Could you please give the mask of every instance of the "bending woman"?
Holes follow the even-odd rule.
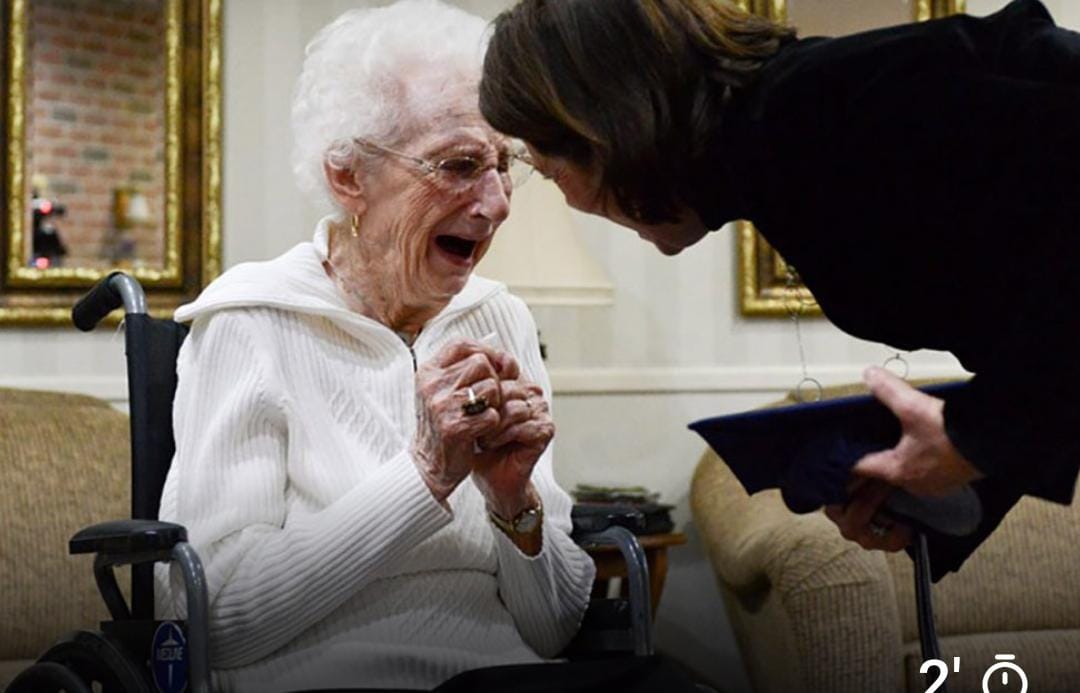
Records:
[[[1038,0],[1017,0],[985,20],[962,16],[836,38],[796,39],[793,31],[714,0],[525,0],[496,20],[481,87],[481,111],[498,130],[526,141],[536,167],[560,186],[571,206],[631,228],[666,254],[675,254],[732,220],[748,218],[799,273],[829,319],[848,334],[907,350],[930,348],[951,351],[975,376],[963,397],[945,406],[879,369],[868,370],[867,383],[900,418],[904,434],[897,448],[861,459],[854,471],[865,479],[846,506],[827,509],[845,536],[868,548],[899,550],[910,541],[908,528],[875,523],[875,511],[894,486],[925,495],[947,494],[971,482],[982,499],[985,518],[976,533],[963,539],[930,536],[935,576],[957,569],[1024,493],[1069,504],[1078,477],[1080,361],[1073,354],[1073,320],[1059,299],[1080,294],[1080,175],[1080,35],[1057,28]]]

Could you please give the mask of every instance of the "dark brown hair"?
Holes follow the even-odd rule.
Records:
[[[787,42],[794,38],[794,30],[739,10],[721,0],[524,0],[496,18],[480,88],[480,111],[496,129],[529,142],[543,154],[567,158],[578,165],[599,167],[602,187],[626,214],[645,222],[674,221],[688,164],[701,158],[709,134],[721,112],[727,89],[749,85],[758,69]]]

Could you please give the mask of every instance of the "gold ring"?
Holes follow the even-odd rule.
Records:
[[[462,405],[462,410],[465,415],[472,416],[480,414],[484,412],[489,407],[489,403],[485,397],[477,394],[470,385],[467,389],[467,394],[468,398],[465,404]]]

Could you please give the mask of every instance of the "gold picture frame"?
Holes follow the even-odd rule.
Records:
[[[739,219],[736,223],[736,241],[738,249],[738,276],[740,312],[746,316],[787,317],[795,309],[802,315],[821,316],[821,310],[811,293],[799,280],[777,251],[768,244],[751,222]],[[918,22],[965,12],[966,0],[917,0],[913,7],[913,19]],[[735,0],[735,4],[742,9],[779,22],[786,22],[788,17],[788,0]]]
[[[192,300],[221,270],[221,0],[162,0],[164,19],[164,143],[163,242],[161,267],[139,266],[124,268],[144,286],[152,314],[168,316],[177,305]],[[28,153],[29,57],[31,0],[0,0],[0,19],[6,47],[0,72],[6,96],[0,138],[6,157],[0,203],[0,325],[58,325],[70,322],[70,308],[92,285],[112,271],[113,267],[34,267],[27,260],[29,226],[27,157]]]

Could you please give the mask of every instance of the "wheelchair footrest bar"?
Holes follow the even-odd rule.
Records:
[[[172,558],[179,566],[183,574],[186,591],[188,623],[189,677],[192,693],[211,693],[210,682],[209,651],[209,613],[207,586],[201,561],[193,548],[185,542],[179,542],[172,548]]]
[[[98,553],[94,563],[94,574],[99,591],[110,613],[114,620],[125,620],[133,618],[131,612],[119,588],[114,574],[113,567],[119,565],[147,563],[169,560],[171,554],[167,551],[145,551],[139,552],[118,554],[106,552]]]
[[[648,565],[644,552],[636,536],[626,528],[619,526],[612,526],[600,532],[584,535],[577,539],[582,546],[599,545],[614,545],[621,551],[627,567],[628,591],[631,613],[631,621],[634,634],[634,651],[637,656],[646,656],[654,653],[651,617],[651,600]]]

